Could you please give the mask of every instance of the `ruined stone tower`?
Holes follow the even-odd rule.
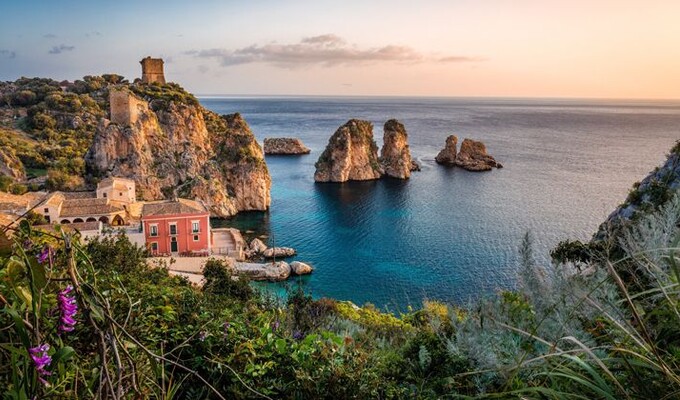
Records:
[[[164,76],[163,65],[164,63],[162,59],[158,58],[152,58],[148,56],[140,61],[142,67],[142,81],[145,83],[152,83],[157,82],[162,83],[166,83]]]
[[[148,111],[148,103],[138,98],[127,90],[112,87],[109,91],[110,109],[110,122],[125,126],[130,126],[135,124],[142,112]]]

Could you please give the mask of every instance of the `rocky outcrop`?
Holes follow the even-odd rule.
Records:
[[[18,181],[22,181],[26,179],[26,175],[24,167],[20,160],[16,156],[15,152],[10,148],[0,148],[0,176],[7,176],[12,178]]]
[[[129,178],[137,181],[137,197],[143,200],[155,200],[179,196],[203,201],[215,216],[231,216],[240,211],[253,210],[265,210],[269,207],[271,182],[262,151],[245,121],[237,114],[219,116],[196,105],[170,102],[168,106],[154,111],[142,99],[136,99],[136,118],[128,127],[103,118],[97,127],[92,144],[85,158],[88,171],[97,176],[116,176]]]
[[[455,165],[456,158],[457,154],[457,146],[458,138],[454,135],[449,135],[446,139],[445,147],[439,153],[435,158],[435,161],[440,164],[449,165]]]
[[[462,143],[458,155],[457,153],[455,164],[469,171],[487,171],[493,168],[503,168],[492,156],[488,155],[485,144],[481,142],[465,138]]]
[[[391,119],[385,123],[384,128],[383,146],[381,150],[380,161],[386,175],[394,178],[403,179],[408,179],[412,171],[420,168],[411,158],[408,142],[408,135],[403,124],[395,119]]]
[[[593,239],[595,241],[602,240],[609,237],[614,237],[632,222],[638,219],[640,215],[657,210],[664,205],[676,194],[680,191],[680,140],[671,151],[663,165],[654,169],[642,180],[634,185],[625,202],[617,207],[600,226]]]
[[[272,248],[268,248],[262,252],[262,256],[266,258],[284,258],[293,256],[297,254],[296,250],[292,248],[286,247],[274,247]]]
[[[246,275],[250,279],[256,281],[282,281],[287,279],[291,273],[291,268],[289,264],[280,260],[279,262],[262,264],[252,263],[236,263],[235,270],[240,274]]]
[[[352,119],[338,129],[331,137],[326,148],[319,158],[316,164],[315,181],[320,182],[342,182],[354,180],[358,181],[379,179],[383,175],[384,171],[378,159],[377,146],[373,138],[372,124],[367,121]]]
[[[445,146],[435,158],[437,163],[447,165],[454,165],[465,169],[469,171],[488,171],[494,168],[502,168],[502,165],[495,160],[492,156],[488,154],[484,143],[466,138],[462,142],[459,153],[457,150],[457,137],[454,135],[447,137]]]
[[[300,139],[296,138],[265,138],[263,147],[264,149],[264,153],[268,155],[293,155],[308,154],[312,151],[304,145]]]
[[[295,261],[290,263],[290,265],[292,272],[296,275],[302,275],[311,274],[313,270],[313,268],[309,265],[305,263],[297,261]]]
[[[254,238],[251,242],[249,246],[249,250],[254,254],[260,254],[267,250],[267,245],[258,238]]]

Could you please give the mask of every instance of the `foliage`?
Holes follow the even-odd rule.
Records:
[[[225,260],[211,258],[205,264],[202,271],[205,281],[203,288],[204,292],[228,297],[240,300],[245,301],[253,297],[254,292],[249,283],[249,281],[245,275],[238,276],[232,274],[230,267]]]

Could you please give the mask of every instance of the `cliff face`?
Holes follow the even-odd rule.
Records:
[[[385,172],[379,162],[377,151],[377,146],[373,138],[372,124],[367,121],[352,119],[342,126],[332,135],[326,148],[315,165],[316,166],[315,181],[320,182],[343,182],[351,180],[368,180],[379,179]]]
[[[176,196],[202,200],[216,216],[229,216],[244,210],[266,210],[270,203],[269,191],[270,179],[260,148],[245,122],[238,116],[218,116],[199,106],[172,102],[162,109],[153,112],[143,100],[138,106],[136,120],[129,126],[111,123],[107,118],[101,120],[96,130],[92,144],[86,156],[87,169],[98,175],[127,177],[136,181],[138,197],[144,200],[155,200]],[[207,128],[205,115],[210,119],[212,131]]]
[[[414,169],[414,163],[411,158],[408,142],[408,136],[403,124],[393,119],[386,122],[384,126],[384,143],[381,152],[380,160],[386,175],[392,177],[400,179],[408,179]]]
[[[680,142],[678,142],[672,150],[664,164],[648,174],[643,180],[634,185],[625,202],[617,207],[600,227],[593,240],[599,240],[607,238],[612,233],[615,237],[618,231],[638,219],[640,215],[655,211],[673,197],[680,189]]]

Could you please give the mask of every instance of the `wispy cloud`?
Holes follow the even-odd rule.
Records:
[[[43,38],[54,38],[58,37],[56,35],[51,33],[48,33],[43,35]]]
[[[16,58],[16,52],[11,50],[4,49],[0,49],[0,56],[12,59],[15,58]]]
[[[325,34],[320,36],[307,37],[296,43],[286,44],[273,43],[262,45],[254,44],[246,47],[235,49],[220,49],[192,50],[184,53],[195,57],[216,59],[224,66],[229,66],[256,63],[268,64],[284,68],[290,68],[313,65],[333,66],[340,65],[358,65],[390,62],[395,63],[416,63],[428,61],[457,62],[480,61],[474,58],[459,56],[450,56],[439,59],[434,59],[423,54],[408,46],[391,45],[369,48],[363,48],[349,43],[339,36],[332,34]]]
[[[89,38],[89,37],[96,36],[102,36],[102,34],[98,31],[90,31],[92,32],[87,32],[86,31],[85,36]]]
[[[75,46],[66,45],[64,44],[60,44],[62,45],[52,47],[52,48],[53,49],[49,50],[49,54],[60,54],[67,51],[71,51],[75,49]]]

